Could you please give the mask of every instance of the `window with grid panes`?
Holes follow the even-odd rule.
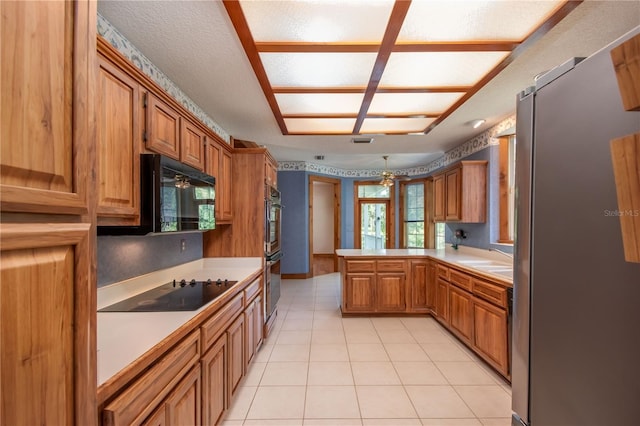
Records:
[[[405,214],[403,226],[404,226],[404,240],[407,248],[425,248],[425,228],[424,215],[425,211],[424,204],[424,183],[420,183],[410,184],[406,185],[404,201],[404,214]]]

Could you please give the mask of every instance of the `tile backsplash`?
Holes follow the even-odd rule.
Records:
[[[186,233],[182,234],[170,234],[147,236],[98,236],[97,249],[98,266],[97,264],[98,287],[100,287],[134,277],[199,259],[203,258],[202,245],[202,233]]]

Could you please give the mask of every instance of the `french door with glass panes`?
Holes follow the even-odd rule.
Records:
[[[392,225],[390,219],[389,208],[390,204],[390,200],[373,200],[359,199],[357,212],[358,210],[359,238],[356,235],[356,244],[360,243],[358,248],[365,249],[383,249],[388,248],[389,240],[389,233]]]

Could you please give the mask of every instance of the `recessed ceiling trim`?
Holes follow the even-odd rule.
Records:
[[[300,93],[304,94],[309,93],[363,93],[366,91],[366,87],[273,87],[273,93]]]
[[[377,93],[454,93],[465,92],[471,89],[473,86],[443,86],[441,87],[378,87]],[[287,93],[303,93],[363,93],[366,91],[366,87],[273,87],[272,89],[274,94]]]
[[[222,0],[225,7],[247,56],[274,116],[283,135],[287,135],[288,131],[279,107],[260,57],[240,4],[237,0]]]
[[[359,133],[366,115],[383,73],[403,24],[405,18],[411,4],[411,0],[396,0],[393,7],[380,47],[363,100],[358,117],[354,126],[353,133]]]
[[[310,119],[317,118],[357,118],[357,114],[348,114],[343,114],[285,114],[282,116],[286,119],[291,118],[312,118]]]
[[[517,47],[520,43],[516,41],[478,41],[474,42],[444,42],[400,43],[396,44],[393,50],[395,52],[468,52],[499,51],[511,51]]]
[[[508,55],[479,81],[456,102],[439,117],[424,130],[425,135],[428,133],[450,115],[510,64],[525,50],[548,32],[578,6],[584,1],[582,0],[568,1],[561,5],[542,23],[536,28]]]
[[[381,44],[375,43],[360,43],[356,44],[348,43],[323,43],[297,42],[257,42],[256,47],[258,51],[263,53],[267,52],[272,53],[366,53],[377,52]]]

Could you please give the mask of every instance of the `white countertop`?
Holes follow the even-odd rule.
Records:
[[[206,306],[194,311],[172,312],[97,312],[97,381],[99,386],[171,334],[204,309]],[[221,278],[241,281],[258,271],[262,270],[263,258],[206,258],[109,285],[98,289],[97,294],[98,309],[105,307],[173,280],[183,278],[201,280]]]
[[[453,264],[503,280],[512,283],[513,281],[513,259],[508,256],[492,250],[486,250],[463,246],[459,246],[457,251],[449,247],[443,250],[427,249],[340,249],[336,250],[336,255],[344,257],[376,257],[385,256],[408,257],[414,256],[419,257],[429,256],[442,261]]]

